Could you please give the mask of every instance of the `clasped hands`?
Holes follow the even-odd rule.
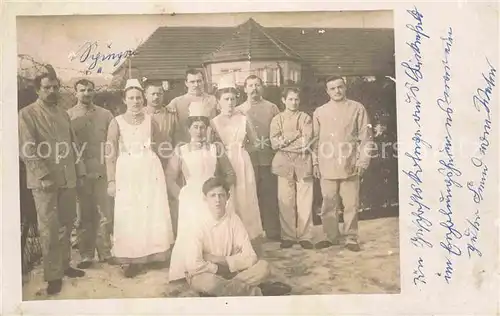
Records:
[[[204,252],[203,257],[205,261],[210,262],[217,265],[218,269],[216,273],[216,274],[221,276],[226,279],[230,279],[236,276],[237,272],[230,272],[228,264],[226,260],[226,257],[222,256],[218,256],[214,255]],[[241,253],[241,249],[238,249],[236,253]]]

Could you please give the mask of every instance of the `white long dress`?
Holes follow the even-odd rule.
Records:
[[[248,153],[244,147],[244,143],[247,133],[247,117],[239,112],[230,117],[220,115],[213,119],[213,124],[226,149],[226,153],[236,174],[236,183],[231,190],[231,194],[228,203],[228,210],[234,210],[241,219],[251,240],[264,235],[261,219],[256,189],[256,184],[254,170]]]
[[[152,131],[150,115],[146,115],[142,123],[138,125],[133,125],[126,122],[122,116],[115,117],[119,128],[119,151],[116,164],[116,189],[114,217],[113,253],[120,263],[143,263],[152,261],[165,260],[168,251],[174,240],[164,173],[160,160],[151,147],[151,139]]]
[[[204,223],[210,214],[203,195],[202,187],[206,180],[214,176],[217,166],[217,150],[216,146],[212,144],[208,147],[203,147],[196,150],[189,150],[189,143],[180,147],[180,156],[183,174],[186,181],[186,185],[182,187],[179,195],[178,224],[178,230],[176,241],[173,250],[170,264],[169,277],[170,281],[174,281],[185,277],[186,266],[184,250],[189,239],[193,237],[193,231],[197,225]]]

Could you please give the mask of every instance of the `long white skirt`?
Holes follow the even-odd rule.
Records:
[[[166,186],[163,169],[159,158],[151,151],[146,151],[141,155],[132,155],[122,154],[117,158],[116,173],[116,190],[114,216],[113,255],[121,262],[126,263],[141,263],[150,261],[165,260],[167,252],[173,243],[174,239]]]
[[[239,147],[237,148],[231,148],[228,152],[228,157],[235,172],[236,176],[236,183],[231,189],[231,195],[228,204],[228,210],[235,211],[242,221],[248,233],[250,240],[264,235],[261,218],[256,188],[256,183],[254,171],[248,152],[243,148]]]
[[[186,249],[186,242],[193,236],[193,232],[209,218],[210,214],[206,203],[203,196],[202,187],[205,180],[204,179],[196,180],[190,179],[186,185],[181,190],[179,196],[178,223],[177,237],[173,248],[172,253],[169,271],[169,280],[174,281],[185,277],[186,266],[184,250]]]

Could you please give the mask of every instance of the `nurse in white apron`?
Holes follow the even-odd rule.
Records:
[[[201,103],[190,103],[190,115],[188,119],[188,127],[190,135],[190,142],[176,147],[174,154],[169,160],[166,172],[168,187],[171,196],[179,200],[177,236],[172,253],[169,275],[169,281],[175,281],[185,278],[185,257],[183,251],[187,241],[192,235],[191,233],[196,226],[204,223],[209,215],[203,196],[202,187],[205,181],[214,176],[223,178],[230,188],[235,182],[235,174],[223,149],[207,142],[207,129],[209,125],[209,119]],[[185,187],[179,188],[177,180],[181,173],[184,178]]]

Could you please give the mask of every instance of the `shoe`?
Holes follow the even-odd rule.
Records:
[[[354,243],[349,243],[348,245],[347,243],[345,247],[349,250],[354,252],[358,252],[362,250],[361,249],[359,245],[360,244]]]
[[[262,283],[258,285],[262,292],[263,296],[281,296],[289,294],[291,292],[291,288],[289,285],[279,282],[274,282],[272,283]]]
[[[85,272],[81,270],[75,269],[71,267],[70,267],[64,271],[64,275],[65,275],[70,278],[74,278],[81,277],[85,276]]]
[[[115,259],[117,258],[111,257],[106,259],[105,260],[105,261],[107,264],[117,266],[115,265],[120,265],[120,263]]]
[[[328,248],[332,246],[334,246],[334,244],[332,242],[328,241],[324,240],[326,241],[321,241],[317,243],[314,245],[315,249],[323,249]]]
[[[133,278],[139,274],[140,272],[140,270],[139,265],[135,264],[129,264],[126,268],[124,272],[125,277],[128,278]]]
[[[279,236],[266,236],[266,238],[270,241],[276,242],[277,241],[281,241],[281,236],[277,235]]]
[[[87,269],[91,267],[93,263],[94,262],[90,261],[87,260],[85,261],[80,262],[77,266],[77,268],[82,269]]]
[[[62,279],[57,279],[59,280],[48,281],[48,285],[46,290],[48,295],[54,295],[60,293],[60,292],[62,288]]]
[[[294,243],[293,241],[287,240],[282,240],[280,246],[281,249],[284,249],[293,247]]]
[[[303,241],[299,241],[300,246],[304,249],[313,249],[314,247],[314,246],[310,241],[304,240]]]

